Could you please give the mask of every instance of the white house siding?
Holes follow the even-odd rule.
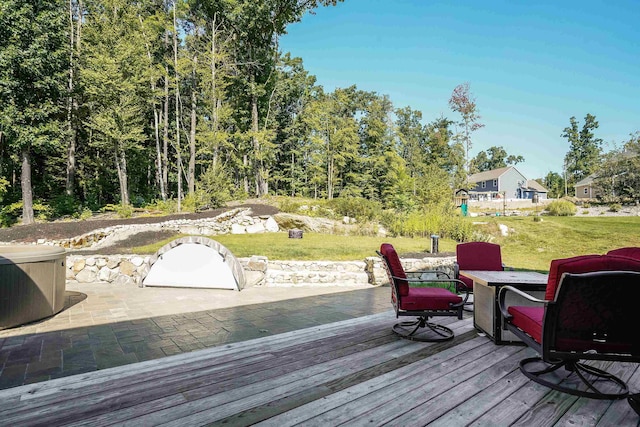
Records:
[[[513,199],[521,197],[518,190],[522,185],[526,184],[527,180],[521,173],[514,168],[510,168],[503,174],[499,178],[499,185],[500,191],[505,193],[505,197],[508,199]]]

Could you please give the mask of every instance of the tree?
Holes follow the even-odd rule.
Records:
[[[454,112],[458,112],[461,116],[461,120],[458,124],[463,130],[455,136],[463,145],[465,149],[465,155],[466,169],[469,174],[470,168],[469,150],[472,148],[471,133],[485,126],[479,122],[481,118],[478,113],[475,97],[470,92],[469,82],[456,86],[449,101],[449,106]]]
[[[23,205],[23,224],[34,223],[33,207],[32,158],[43,150],[60,151],[64,113],[69,57],[65,18],[66,12],[64,3],[51,0],[28,2],[17,0],[4,0],[0,5],[0,126],[14,154],[21,164],[21,189]]]
[[[555,172],[549,172],[544,178],[542,183],[544,187],[548,190],[548,197],[553,198],[561,198],[564,194],[564,181],[563,177],[559,174]]]
[[[232,0],[223,2],[215,0],[202,0],[194,2],[197,6],[204,9],[211,18],[217,11],[225,26],[229,29],[234,40],[234,57],[240,73],[236,82],[237,86],[238,102],[243,102],[249,106],[248,115],[242,114],[237,123],[243,123],[243,130],[250,139],[251,144],[245,156],[245,166],[251,169],[255,185],[255,196],[262,197],[268,193],[269,176],[274,156],[275,145],[273,139],[273,133],[268,131],[266,124],[267,113],[273,100],[274,71],[278,56],[278,37],[286,32],[286,25],[301,20],[305,13],[319,6],[336,5],[339,0]]]
[[[395,133],[397,140],[397,148],[406,165],[406,169],[413,180],[413,186],[412,191],[414,198],[416,195],[416,188],[417,178],[423,175],[424,168],[427,163],[427,148],[424,146],[427,138],[426,130],[420,122],[423,114],[419,111],[415,111],[408,107],[396,109],[395,114],[396,118],[395,123]]]
[[[124,205],[130,204],[128,158],[137,150],[141,150],[141,145],[145,140],[143,115],[148,88],[144,70],[149,65],[146,61],[145,45],[138,18],[139,11],[125,0],[102,0],[92,6],[85,25],[84,38],[86,44],[84,48],[82,76],[91,111],[87,124],[95,134],[94,145],[96,149],[105,151],[111,155],[116,172],[120,191],[120,202]]]
[[[502,168],[520,163],[524,161],[524,158],[520,155],[509,155],[502,146],[493,146],[488,149],[477,154],[471,161],[470,170],[474,173],[497,169]]]
[[[596,173],[597,177],[595,182],[604,198],[611,201],[634,200],[636,201],[640,199],[640,132],[635,132],[620,150],[613,150],[605,155],[601,164]]]
[[[600,157],[602,148],[602,139],[596,138],[593,132],[599,125],[594,115],[588,114],[585,117],[583,127],[579,131],[579,124],[575,117],[570,117],[570,126],[565,128],[561,136],[567,139],[570,145],[569,150],[565,156],[565,163],[569,184],[574,184],[584,178],[595,172],[600,161]]]

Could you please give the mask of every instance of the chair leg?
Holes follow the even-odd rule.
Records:
[[[619,378],[605,371],[586,364],[575,361],[566,361],[549,364],[545,362],[539,357],[532,357],[520,361],[520,370],[531,380],[555,390],[582,397],[597,399],[621,399],[627,397],[628,391],[626,383]],[[554,371],[564,367],[569,374],[562,376]],[[543,369],[533,369],[536,364],[542,364]]]
[[[392,327],[393,331],[398,335],[406,339],[424,342],[437,342],[450,340],[454,338],[454,332],[450,329],[444,326],[435,323],[429,322],[426,317],[420,316],[414,321],[399,322]]]
[[[640,415],[640,393],[635,393],[637,394],[630,394],[628,398],[628,402],[632,409],[639,415]]]
[[[474,294],[473,293],[469,293],[469,297],[471,297],[471,301],[468,301],[464,303],[463,307],[463,311],[469,312],[473,312],[474,310],[474,303],[473,298]]]

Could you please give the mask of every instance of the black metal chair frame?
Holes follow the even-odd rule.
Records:
[[[398,277],[393,275],[388,260],[380,251],[376,251],[383,261],[383,265],[390,281],[392,293],[392,301],[397,318],[401,317],[416,317],[415,321],[405,321],[394,324],[392,330],[398,335],[406,339],[424,342],[437,342],[450,340],[454,338],[455,334],[450,328],[436,323],[430,322],[429,319],[436,316],[455,316],[461,320],[463,309],[468,297],[468,291],[464,282],[451,278],[445,271],[433,270],[406,272],[407,278]],[[401,308],[401,297],[397,280],[402,280],[412,284],[448,284],[447,289],[457,294],[464,293],[462,301],[457,304],[450,304],[450,308],[446,310],[405,310]],[[420,335],[425,328],[433,333],[424,337]],[[422,276],[426,274],[435,275],[435,278],[409,277],[412,276]]]
[[[622,280],[634,281],[640,288],[640,272],[622,271],[600,271],[579,274],[564,273],[557,288],[556,297],[553,301],[541,300],[511,286],[502,287],[499,294],[499,305],[503,319],[503,328],[510,331],[518,337],[528,346],[537,352],[539,356],[522,359],[519,364],[521,372],[530,379],[552,389],[573,395],[597,399],[621,399],[627,397],[629,393],[626,383],[621,379],[605,371],[582,362],[583,360],[600,361],[640,362],[640,347],[629,353],[623,353],[587,351],[560,351],[554,345],[557,334],[557,325],[561,307],[558,301],[562,301],[569,286],[587,286],[599,281],[601,286],[611,286]],[[505,299],[508,292],[514,292],[531,302],[543,304],[545,308],[541,343],[537,342],[527,333],[510,322],[512,318],[505,305]],[[568,373],[561,382],[548,381],[544,376],[556,371],[563,367]],[[571,378],[576,378],[586,386],[586,390],[563,385],[564,380]],[[594,334],[593,342],[606,342],[606,336],[600,332],[596,338]],[[604,392],[597,386],[606,382],[614,392]],[[638,333],[628,330],[629,325],[616,325],[631,334]],[[541,363],[545,367],[541,369],[533,368]],[[615,301],[612,301],[612,309],[616,311]],[[618,298],[625,298],[623,294],[618,294]]]

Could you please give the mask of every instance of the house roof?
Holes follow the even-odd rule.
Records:
[[[507,167],[501,168],[482,172],[471,175],[468,178],[468,182],[472,182],[475,183],[499,178],[502,175],[509,170],[513,168],[513,166],[509,166]]]
[[[527,180],[526,185],[526,186],[528,190],[532,190],[538,192],[547,192],[549,191],[545,188],[538,182],[534,180]]]
[[[596,174],[592,174],[574,184],[574,187],[591,185],[597,177],[597,175]]]

